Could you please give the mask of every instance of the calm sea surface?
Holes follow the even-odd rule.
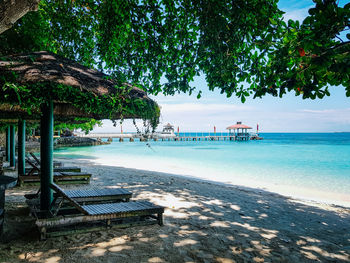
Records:
[[[68,158],[89,159],[100,164],[158,171],[197,177],[220,182],[265,188],[269,190],[275,190],[287,188],[294,189],[305,189],[310,192],[314,191],[338,194],[350,197],[350,133],[263,133],[264,140],[260,141],[237,142],[231,141],[198,141],[170,142],[166,141],[150,142],[123,142],[115,141],[109,145],[90,147],[82,147],[66,148],[55,151],[55,156]]]

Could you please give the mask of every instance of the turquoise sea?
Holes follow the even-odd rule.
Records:
[[[121,143],[117,139],[109,145],[86,147],[63,148],[55,151],[55,157],[86,159],[99,164],[157,171],[194,177],[219,182],[264,189],[275,192],[310,199],[330,201],[334,203],[350,205],[350,133],[262,133],[263,141],[236,142],[232,141],[166,141],[132,142],[128,141]]]

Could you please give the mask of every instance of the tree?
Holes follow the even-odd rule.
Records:
[[[30,11],[37,11],[39,2],[40,0],[5,0],[1,3],[0,8],[0,34],[12,27],[15,22],[23,16]]]
[[[257,63],[256,73],[256,79],[261,87],[254,89],[255,95],[260,97],[267,93],[280,97],[288,91],[293,91],[304,98],[322,98],[326,95],[330,95],[328,89],[329,84],[336,86],[343,85],[346,89],[346,96],[350,97],[350,33],[345,35],[346,31],[350,30],[350,3],[340,8],[334,0],[315,0],[316,6],[309,10],[309,15],[300,25],[298,21],[289,20],[287,23],[282,22],[282,29],[276,39],[266,53],[265,63]],[[264,69],[259,68],[260,64],[264,64]],[[343,32],[344,34],[343,39],[340,34]]]
[[[179,92],[193,93],[197,90],[189,83],[197,76],[204,73],[210,90],[218,89],[227,96],[236,95],[244,102],[247,96],[261,97],[267,94],[281,96],[289,91],[307,98],[321,98],[325,95],[329,95],[328,85],[342,85],[346,87],[346,95],[350,97],[349,64],[349,41],[338,38],[341,31],[349,30],[350,4],[340,8],[334,0],[315,0],[315,7],[309,10],[309,15],[301,25],[296,21],[283,22],[283,12],[278,9],[276,0],[237,0],[233,1],[219,0],[128,0],[63,0],[59,1],[41,0],[38,12],[29,13],[17,22],[14,27],[0,35],[0,55],[35,50],[49,50],[80,62],[103,70],[120,80],[140,84],[149,92],[155,94],[162,92],[169,95]],[[166,80],[163,84],[163,76]]]

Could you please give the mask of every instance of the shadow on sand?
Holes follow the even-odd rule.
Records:
[[[117,167],[99,166],[86,166],[86,171],[94,173],[92,185],[123,187],[132,191],[135,199],[145,199],[167,207],[164,217],[165,226],[161,227],[157,225],[124,229],[109,230],[72,236],[52,238],[45,241],[39,241],[33,220],[28,215],[28,210],[24,203],[7,203],[5,230],[0,247],[0,262],[7,262],[117,262],[350,262],[350,214],[347,208],[327,206],[327,209],[272,193],[213,184],[159,173]],[[22,190],[18,189],[9,192],[9,196],[16,194]]]

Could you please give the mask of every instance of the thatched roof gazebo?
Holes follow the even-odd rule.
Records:
[[[25,120],[40,120],[41,130],[41,209],[48,211],[53,197],[52,191],[49,186],[53,180],[53,137],[54,115],[56,120],[72,122],[81,122],[82,118],[107,119],[115,120],[122,118],[140,118],[149,120],[154,128],[158,123],[160,110],[157,104],[147,96],[146,92],[141,89],[126,83],[121,83],[111,79],[111,77],[94,69],[90,69],[71,60],[63,58],[52,53],[43,51],[26,54],[14,55],[0,58],[0,120],[18,120],[19,126],[19,168],[24,165],[24,144]]]
[[[0,118],[11,118],[18,117],[18,112],[24,111],[20,114],[28,119],[36,119],[41,109],[32,104],[39,100],[48,99],[52,99],[54,103],[54,111],[56,119],[63,119],[79,117],[85,117],[97,119],[141,118],[151,118],[159,114],[159,109],[156,103],[147,96],[146,92],[136,87],[126,83],[122,83],[112,80],[110,76],[96,70],[88,68],[71,60],[63,58],[52,53],[43,51],[20,55],[16,55],[0,58],[0,87],[4,87],[2,91],[5,97],[0,97],[0,109],[1,113]],[[103,102],[103,106],[98,104]]]

